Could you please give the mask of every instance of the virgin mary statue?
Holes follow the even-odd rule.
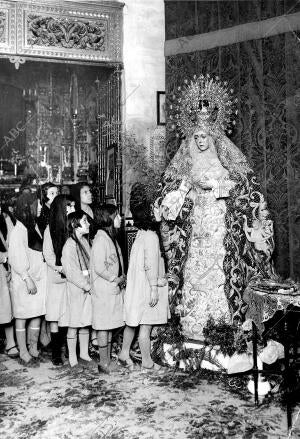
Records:
[[[170,106],[174,129],[178,130],[184,139],[179,149],[165,171],[156,205],[162,217],[161,233],[167,261],[171,308],[180,318],[183,335],[189,339],[202,340],[204,328],[211,317],[216,321],[222,319],[229,323],[237,319],[242,321],[246,308],[243,298],[243,292],[252,276],[267,278],[274,276],[271,260],[273,249],[273,225],[257,180],[246,158],[224,133],[233,121],[234,103],[231,93],[220,80],[201,75],[185,85],[174,98],[174,103]]]

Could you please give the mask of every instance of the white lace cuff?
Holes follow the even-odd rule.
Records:
[[[212,186],[212,190],[216,198],[217,199],[222,198],[226,198],[229,196],[229,192],[231,188],[232,188],[234,184],[232,181],[228,180],[211,180]]]
[[[180,186],[178,190],[172,191],[166,195],[161,205],[162,209],[162,214],[166,220],[176,220],[177,217],[184,203],[186,194],[189,192],[190,188],[188,184],[184,180]]]

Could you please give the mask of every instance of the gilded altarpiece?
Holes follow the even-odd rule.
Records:
[[[121,168],[120,145],[121,120],[120,105],[122,58],[122,4],[118,2],[96,2],[34,1],[0,1],[0,106],[0,136],[1,140],[0,163],[1,183],[20,184],[28,175],[38,183],[51,180],[61,184],[85,180],[95,183],[100,200],[105,198],[107,150],[114,148],[115,162],[115,198],[121,201]]]

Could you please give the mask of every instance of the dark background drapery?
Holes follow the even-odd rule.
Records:
[[[300,32],[290,31],[277,35],[206,50],[166,57],[166,92],[168,97],[183,81],[201,73],[221,76],[222,80],[227,81],[238,99],[239,113],[236,120],[236,126],[231,138],[250,160],[259,178],[274,221],[276,249],[274,255],[275,266],[279,273],[285,277],[300,278],[300,96]],[[240,24],[258,21],[300,11],[300,2],[293,0],[246,0],[241,1],[165,1],[166,39],[170,39],[210,32]]]

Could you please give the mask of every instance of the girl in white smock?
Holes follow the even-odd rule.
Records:
[[[89,275],[89,269],[90,247],[88,241],[85,237],[89,232],[89,224],[85,212],[81,211],[72,212],[68,217],[68,228],[70,236],[66,242],[63,248],[61,261],[67,281],[67,287],[59,323],[60,326],[68,326],[67,341],[69,352],[69,362],[71,367],[75,367],[78,363],[76,351],[77,337],[77,331],[79,331],[80,359],[86,362],[92,361],[88,354],[89,328],[92,322],[91,287]]]
[[[61,261],[62,249],[68,237],[67,228],[67,215],[75,210],[75,202],[70,196],[62,195],[57,195],[51,204],[50,211],[49,224],[44,232],[43,249],[44,258],[47,264],[47,282],[46,319],[50,324],[52,355],[52,363],[57,366],[62,364],[61,350],[63,341],[63,335],[58,326],[64,296],[66,292],[66,280]]]
[[[18,199],[16,203],[15,215],[17,220],[16,224],[10,235],[8,257],[11,268],[11,293],[13,310],[13,314],[16,320],[16,336],[20,354],[20,362],[27,366],[32,366],[37,365],[36,359],[40,356],[37,347],[40,328],[41,316],[45,315],[46,287],[46,265],[43,258],[42,249],[42,237],[36,224],[36,220],[40,213],[41,206],[35,195],[30,193],[23,193]],[[27,336],[26,340],[26,322],[28,322]],[[26,348],[28,343],[29,349]]]
[[[94,212],[94,222],[95,226],[98,230],[93,242],[91,254],[92,305],[92,328],[96,330],[98,341],[100,361],[98,368],[100,372],[109,373],[115,364],[111,362],[111,346],[112,330],[124,326],[123,311],[123,287],[125,278],[124,274],[123,261],[121,250],[115,238],[116,228],[119,228],[121,219],[115,205],[109,204],[96,208]]]
[[[11,221],[8,215],[4,215],[0,206],[0,325],[4,325],[6,344],[5,353],[11,357],[18,357],[18,351],[14,337],[14,329],[12,320],[13,318],[11,300],[9,289],[9,281],[10,275],[8,263],[8,246],[7,242],[9,231],[9,226],[6,220],[7,217]]]
[[[167,281],[165,277],[164,263],[161,252],[158,235],[155,231],[157,225],[151,219],[150,209],[148,210],[144,207],[139,210],[134,211],[131,209],[134,220],[134,225],[139,229],[131,251],[127,276],[127,282],[124,303],[124,317],[126,324],[124,334],[122,350],[119,356],[119,361],[130,367],[131,361],[129,357],[130,347],[134,337],[135,332],[135,328],[139,326],[139,342],[142,358],[142,368],[147,369],[158,370],[162,367],[152,361],[151,354],[150,338],[153,325],[159,325],[166,324],[169,316],[168,291]]]

